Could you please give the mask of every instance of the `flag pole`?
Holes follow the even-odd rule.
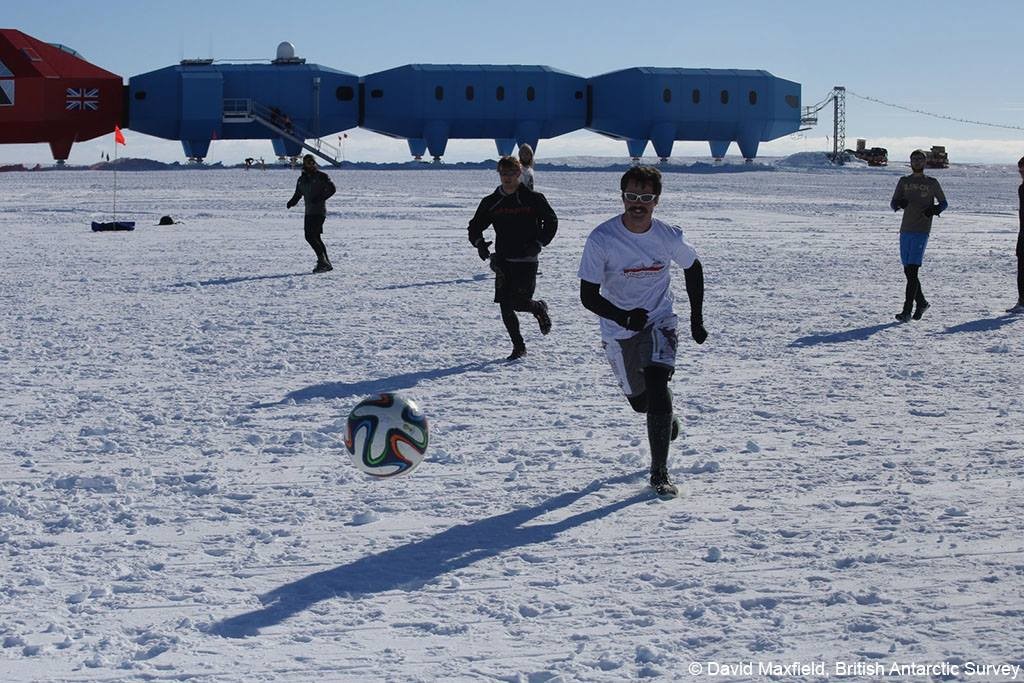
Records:
[[[115,137],[113,145],[114,147],[113,180],[113,222],[116,223],[116,196],[117,188],[116,175],[117,169],[116,165],[117,159],[117,135],[115,129]]]

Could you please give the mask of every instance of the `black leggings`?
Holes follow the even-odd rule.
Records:
[[[1024,302],[1024,229],[1019,234],[1016,248],[1017,264],[1017,278],[1018,302]]]
[[[313,250],[317,257],[318,263],[328,262],[326,247],[321,237],[323,225],[326,217],[317,215],[306,215],[304,218],[304,230],[305,238]]]
[[[919,306],[923,305],[926,301],[922,290],[918,272],[921,265],[905,265],[904,270],[907,280],[905,294],[904,310],[909,312],[914,302]]]
[[[514,346],[524,346],[525,343],[520,331],[520,325],[516,312],[528,312],[532,313],[536,311],[537,302],[529,299],[522,299],[518,298],[513,302],[505,301],[500,303],[500,311],[503,322],[511,340]]]
[[[672,373],[671,369],[663,366],[652,365],[644,368],[645,388],[643,392],[627,399],[635,411],[640,413],[663,414],[672,414],[672,395],[668,385]]]
[[[317,256],[318,261],[325,261],[327,253],[326,247],[322,239],[321,234],[307,231],[305,234],[305,238]]]

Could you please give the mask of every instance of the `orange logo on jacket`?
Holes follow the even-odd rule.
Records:
[[[534,213],[533,207],[525,206],[521,206],[519,207],[500,207],[493,209],[491,213],[494,215],[499,215],[510,216],[531,214]]]

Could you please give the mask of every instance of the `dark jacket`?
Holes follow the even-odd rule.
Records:
[[[482,200],[468,226],[468,236],[470,243],[475,245],[489,226],[493,226],[495,233],[494,253],[503,259],[516,259],[537,256],[543,246],[547,246],[556,234],[558,221],[556,215],[543,194],[535,192],[520,184],[514,193],[507,195],[502,192],[500,187]]]
[[[326,216],[326,200],[336,192],[336,188],[327,174],[319,170],[315,170],[311,173],[304,171],[297,180],[295,193],[288,203],[289,207],[295,205],[301,197],[305,199],[305,215]]]
[[[1024,233],[1024,183],[1018,187],[1019,210],[1018,208],[1019,220],[1019,229],[1021,233]]]

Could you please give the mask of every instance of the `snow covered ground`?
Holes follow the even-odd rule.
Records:
[[[537,180],[561,218],[559,234],[543,255],[537,294],[550,304],[555,329],[546,338],[523,316],[529,355],[515,364],[492,297],[493,278],[465,239],[465,226],[478,200],[497,185],[496,174],[478,171],[331,172],[338,186],[324,233],[336,270],[314,277],[299,210],[285,211],[295,173],[247,171],[118,173],[118,217],[140,221],[136,232],[93,234],[88,222],[110,217],[112,176],[104,172],[7,173],[0,177],[0,669],[1,680],[368,681],[495,680],[499,681],[774,680],[1010,680],[1013,673],[972,674],[972,665],[1024,665],[1024,363],[1024,320],[1002,314],[1013,301],[1017,175],[1012,167],[976,166],[937,171],[951,206],[936,222],[921,278],[932,308],[921,322],[894,324],[903,289],[895,215],[886,206],[901,169],[828,169],[797,166],[787,170],[667,175],[658,215],[682,225],[700,251],[707,278],[705,346],[682,342],[673,390],[685,429],[669,460],[683,495],[675,501],[652,500],[643,482],[648,456],[643,422],[622,398],[601,353],[596,319],[579,305],[576,267],[588,230],[620,210],[617,173],[540,173]],[[357,400],[380,390],[407,392],[431,419],[432,439],[425,464],[403,481],[371,481],[350,466],[343,444],[345,417]],[[932,666],[875,676],[873,666]],[[677,311],[687,310],[681,273],[676,273]],[[165,213],[184,223],[155,227]]]

